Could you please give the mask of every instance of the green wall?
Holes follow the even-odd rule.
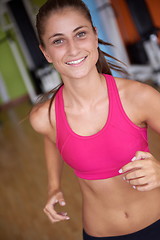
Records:
[[[7,39],[3,41],[2,40],[6,37],[6,33],[2,31],[1,27],[0,30],[0,72],[2,75],[8,94],[11,100],[13,100],[27,94],[27,90],[23,81],[23,79],[17,65],[11,50]],[[25,62],[25,59],[22,53],[19,45],[14,31],[10,30],[9,33],[10,34],[12,39],[15,43],[26,67],[27,69],[27,66]],[[30,2],[33,6],[33,9],[37,9],[47,0],[30,0]],[[6,17],[8,22],[10,21],[9,16],[4,16]],[[0,98],[0,104],[2,104],[3,103],[1,97]]]
[[[16,62],[13,55],[7,40],[8,39],[4,40],[5,36],[6,38],[6,33],[2,31],[1,27],[0,30],[0,71],[2,75],[8,94],[11,100],[17,99],[18,98],[22,96],[27,94],[27,90],[23,81],[23,79],[19,70]],[[14,32],[10,30],[9,33],[16,44],[19,50],[19,52],[21,55],[25,65],[25,61],[19,46]],[[33,5],[33,7],[39,7],[46,1],[44,0],[31,0],[31,2]],[[0,104],[2,104],[3,103],[1,97],[0,100]],[[9,17],[8,20],[9,21],[10,21]]]
[[[1,39],[0,48],[0,71],[2,75],[8,94],[11,99],[12,100],[20,97],[28,93],[27,92],[27,91],[23,81],[22,77],[20,73],[16,62],[13,55],[7,39],[5,33],[0,28],[0,41]],[[2,103],[2,99],[0,100],[1,102],[0,103]]]
[[[46,0],[31,0],[31,2],[32,4],[40,7],[45,1]]]

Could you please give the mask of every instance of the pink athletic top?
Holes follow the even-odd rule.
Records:
[[[81,136],[77,134],[71,129],[67,120],[66,115],[64,110],[63,93],[63,85],[59,90],[56,96],[55,101],[56,122],[57,132],[57,141],[56,143],[62,157],[65,162],[74,169],[76,175],[80,178],[91,180],[111,178],[120,174],[119,172],[120,168],[131,161],[137,151],[149,151],[147,137],[147,128],[141,128],[135,125],[127,116],[123,109],[116,84],[115,80],[112,76],[103,74],[106,78],[109,100],[109,107],[108,118],[104,127],[97,133],[90,136]]]

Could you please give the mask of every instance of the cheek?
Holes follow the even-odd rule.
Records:
[[[95,55],[95,65],[98,61],[99,57],[99,53],[97,47],[96,49],[95,52],[96,50]]]
[[[52,62],[54,66],[55,69],[59,72],[61,72],[63,67],[64,67],[65,58],[64,57],[64,52],[59,49],[57,52],[57,50],[53,52],[55,53],[52,52]]]
[[[60,49],[56,49],[55,51],[55,49],[51,51],[50,50],[50,55],[52,59],[53,63],[54,64],[59,62],[63,60],[64,52],[63,50],[59,48]]]
[[[90,46],[92,50],[92,53],[95,57],[96,58],[100,57],[99,56],[98,49],[98,45],[95,41],[92,45],[92,48],[90,44]]]
[[[93,40],[89,42],[89,46],[90,48],[93,52],[97,52],[98,50],[98,41],[97,40]]]

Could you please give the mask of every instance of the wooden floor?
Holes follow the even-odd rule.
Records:
[[[82,227],[81,220],[81,198],[78,184],[76,178],[71,170],[66,166],[65,166],[63,178],[63,188],[67,205],[65,208],[71,218],[69,221],[52,225],[42,210],[46,202],[47,192],[47,176],[43,148],[43,141],[42,137],[34,132],[30,126],[27,120],[19,125],[20,120],[24,118],[26,114],[30,109],[31,105],[28,101],[7,111],[0,112],[0,194],[0,240],[81,240],[81,231]],[[156,157],[160,156],[160,147],[159,149],[160,137],[149,129],[150,148]]]
[[[47,217],[43,212],[43,208],[46,202],[47,192],[47,179],[46,168],[44,158],[43,145],[43,141],[42,137],[34,132],[30,126],[28,121],[23,122],[21,125],[18,124],[20,120],[24,118],[25,114],[30,110],[31,106],[28,102],[26,102],[8,111],[2,112],[0,114],[0,197],[0,240],[80,240],[81,238],[81,202],[81,198],[77,181],[71,170],[65,165],[63,181],[63,188],[67,205],[65,208],[71,218],[70,220],[62,223],[51,224]]]

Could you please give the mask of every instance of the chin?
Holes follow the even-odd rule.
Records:
[[[73,74],[71,78],[77,79],[81,79],[87,77],[88,75],[88,73],[75,73],[74,76]]]
[[[68,77],[77,79],[84,78],[88,76],[89,76],[89,74],[93,71],[93,67],[92,69],[89,69],[86,67],[82,69],[73,69],[73,71],[68,74]]]

